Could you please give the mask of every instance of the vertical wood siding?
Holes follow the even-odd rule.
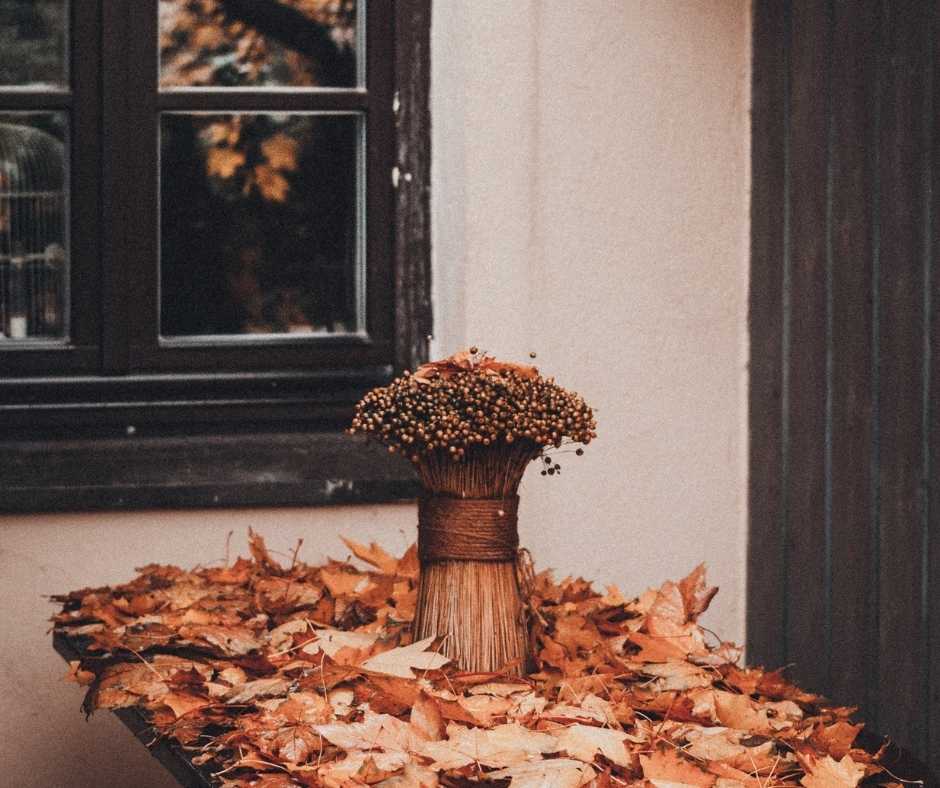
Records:
[[[754,0],[750,513],[747,662],[773,668],[784,666],[807,687],[860,710],[857,716],[940,770],[940,504],[940,384],[937,353],[940,287],[933,263],[938,253],[937,205],[940,152],[935,0]]]

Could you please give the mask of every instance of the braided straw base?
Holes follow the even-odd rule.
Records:
[[[413,627],[415,640],[446,634],[441,652],[453,660],[458,669],[469,672],[525,674],[528,636],[515,562],[469,561],[462,560],[433,563],[422,566],[415,619]]]

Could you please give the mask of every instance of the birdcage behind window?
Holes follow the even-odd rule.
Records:
[[[19,123],[0,122],[0,340],[15,341],[61,339],[67,335],[66,316],[67,311],[66,276],[64,164],[63,144],[46,131]]]

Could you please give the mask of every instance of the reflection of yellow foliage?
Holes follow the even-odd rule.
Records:
[[[255,181],[258,188],[264,198],[279,202],[285,202],[290,186],[286,178],[276,169],[268,165],[257,165],[254,169]]]
[[[282,133],[278,133],[264,141],[261,145],[262,151],[270,166],[278,170],[293,171],[297,169],[297,154],[299,145],[297,141]]]
[[[233,146],[237,144],[240,139],[241,125],[239,117],[235,116],[218,120],[203,127],[200,131],[200,135],[208,144],[215,145],[226,145]]]
[[[192,42],[194,46],[207,50],[212,51],[220,49],[226,45],[227,39],[220,28],[211,24],[206,24],[198,27],[192,37]]]
[[[261,143],[261,150],[270,165],[277,170],[285,170],[292,172],[297,169],[297,152],[300,148],[300,144],[295,139],[279,132]]]
[[[214,175],[224,179],[232,177],[236,170],[245,163],[245,158],[244,154],[238,151],[228,148],[210,147],[207,153],[207,169],[210,175]]]

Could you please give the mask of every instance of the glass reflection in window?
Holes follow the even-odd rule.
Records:
[[[68,121],[63,113],[25,113],[0,113],[0,341],[64,339],[67,332],[68,294],[66,161],[64,152]]]
[[[197,0],[160,0],[160,85],[164,88],[209,87],[355,87],[360,83],[361,59],[358,55],[357,4],[351,0]]]
[[[65,86],[68,80],[66,39],[68,14],[68,3],[64,0],[0,0],[0,86]]]
[[[161,118],[160,247],[160,294],[161,332],[164,338],[261,335],[358,333],[363,329],[364,242],[362,235],[362,117],[357,113],[252,114],[165,113]]]

